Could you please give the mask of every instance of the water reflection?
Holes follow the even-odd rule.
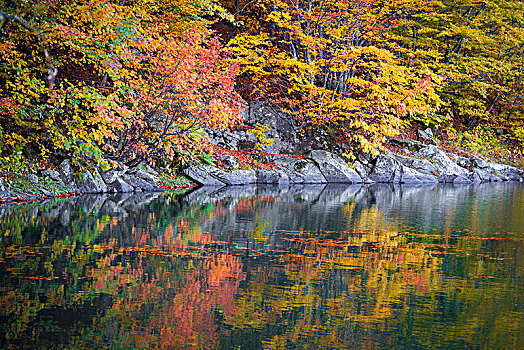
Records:
[[[455,348],[518,348],[522,341],[523,291],[524,185],[504,183],[473,186],[365,186],[243,187],[220,189],[201,189],[184,196],[152,194],[81,197],[19,207],[0,207],[0,347],[5,348],[85,348],[292,349]]]

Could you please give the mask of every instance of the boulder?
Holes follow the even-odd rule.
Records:
[[[330,152],[319,150],[314,150],[309,153],[308,158],[315,162],[328,183],[362,183],[362,179],[356,171],[350,168],[346,162],[338,156]]]
[[[133,175],[147,181],[148,182],[153,183],[156,185],[157,180],[158,182],[157,176],[143,170],[137,170]]]
[[[471,180],[476,183],[489,182],[496,182],[503,181],[504,179],[492,173],[490,170],[486,169],[474,169],[472,174],[470,177]]]
[[[369,174],[369,178],[380,183],[404,183],[411,184],[434,183],[438,182],[437,177],[431,174],[423,173],[404,164],[409,164],[418,159],[409,159],[409,157],[404,157],[400,156],[398,159],[392,155],[386,154],[380,154],[377,158],[373,171]]]
[[[285,173],[281,171],[269,170],[259,170],[257,173],[257,181],[255,182],[262,184],[288,184],[290,181],[289,177]]]
[[[412,184],[427,183],[437,183],[438,181],[437,177],[433,175],[425,174],[411,168],[405,166],[401,166],[401,176],[400,183]]]
[[[473,182],[469,178],[470,172],[464,168],[461,167],[451,160],[449,156],[444,151],[438,147],[433,145],[429,145],[417,152],[416,155],[430,159],[435,167],[437,171],[439,182],[464,183],[469,183]]]
[[[0,198],[12,197],[16,195],[8,188],[8,187],[4,182],[2,178],[0,178]]]
[[[33,184],[38,184],[39,182],[39,181],[38,177],[34,174],[28,174],[26,177],[27,180]]]
[[[414,159],[410,167],[416,170],[421,173],[429,175],[433,175],[438,174],[438,171],[436,166],[432,163],[426,159]]]
[[[76,192],[74,193],[79,193],[80,191],[75,182],[75,178],[71,164],[70,159],[66,159],[60,163],[59,168],[60,177],[64,185],[71,191]]]
[[[359,161],[358,160],[354,162],[354,166],[355,170],[362,180],[364,180],[368,178],[368,173],[369,173],[371,169],[363,164]]]
[[[202,169],[196,166],[191,166],[182,171],[183,175],[187,177],[197,183],[204,186],[219,186],[221,187],[227,185],[223,182],[218,180],[209,173],[206,169]]]
[[[222,162],[227,169],[234,169],[239,167],[239,164],[237,160],[234,156],[228,155],[223,155],[221,159]]]
[[[109,185],[117,192],[122,193],[126,193],[133,192],[134,190],[134,188],[130,185],[120,178],[118,178]]]
[[[372,171],[369,175],[370,179],[376,182],[383,183],[399,183],[401,180],[401,167],[399,163],[392,156],[385,154],[380,154],[377,158],[374,166]]]
[[[155,182],[144,179],[135,175],[129,174],[125,174],[123,175],[122,176],[122,180],[129,185],[133,187],[136,191],[140,192],[141,191],[164,191],[158,187]]]
[[[64,183],[61,178],[59,172],[55,170],[46,169],[41,172],[41,174],[44,178],[46,177],[57,183],[61,185],[64,185]]]
[[[104,193],[108,192],[107,186],[104,182],[100,174],[96,169],[92,172],[86,171],[82,172],[80,177],[76,179],[76,185],[79,191],[85,193]]]
[[[101,172],[101,175],[105,183],[109,185],[110,184],[111,184],[124,174],[126,172],[123,170],[108,170],[110,171]]]
[[[55,195],[54,193],[43,188],[40,188],[40,191],[44,196],[49,197],[56,197],[56,193]]]
[[[473,156],[469,158],[469,160],[470,166],[481,169],[491,168],[489,162],[488,162],[481,158],[477,156]]]
[[[420,139],[428,143],[435,144],[434,137],[432,130],[429,128],[424,129],[426,130],[418,130],[417,132],[419,139]]]
[[[394,156],[401,164],[405,166],[413,169],[421,173],[429,175],[437,175],[437,169],[435,165],[426,159],[417,158],[399,155]]]
[[[208,173],[216,179],[221,182],[227,185],[240,185],[256,183],[257,178],[255,172],[252,170],[235,170],[228,172],[212,166],[208,165],[201,165],[201,169]]]
[[[309,160],[292,158],[288,157],[284,157],[276,160],[275,161],[279,169],[286,173],[289,178],[293,183],[302,184],[310,184],[327,183],[326,179],[318,167],[313,163]]]
[[[523,181],[524,179],[524,169],[522,169],[507,165],[493,162],[488,162],[490,168],[494,171],[497,176],[507,178],[508,180],[519,181]]]

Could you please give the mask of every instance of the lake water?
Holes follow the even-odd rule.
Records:
[[[219,190],[204,188],[185,195],[159,194],[92,196],[0,209],[0,348],[100,349],[384,349],[520,349],[524,343],[524,245],[524,184],[503,183],[476,185],[401,186],[383,185],[362,186],[242,187]]]

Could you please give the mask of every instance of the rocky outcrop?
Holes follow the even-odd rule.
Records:
[[[283,171],[289,178],[292,183],[297,184],[319,184],[328,182],[320,170],[312,161],[305,159],[300,159],[294,158],[285,157],[275,160],[275,162],[277,165],[277,169]]]
[[[262,169],[257,172],[257,181],[255,182],[262,184],[277,184],[281,185],[290,183],[290,180],[288,176],[285,172],[277,170],[268,170]]]
[[[358,173],[353,168],[352,170],[343,159],[332,153],[320,150],[314,150],[309,153],[308,158],[314,161],[328,183],[362,183],[362,179]]]
[[[422,183],[436,183],[437,179],[434,175],[426,174],[402,164],[399,160],[396,159],[394,155],[382,154],[377,157],[376,162],[371,173],[369,174],[369,178],[380,183],[407,183],[411,184]]]
[[[261,151],[270,153],[283,154],[289,153],[290,150],[296,149],[301,142],[299,138],[299,129],[291,118],[284,113],[272,107],[254,102],[251,102],[244,112],[243,121],[245,128],[229,131],[210,129],[206,129],[206,136],[211,142],[221,147],[232,150],[254,150],[258,142]],[[256,127],[261,125],[266,129],[266,135],[273,141],[266,144],[260,144],[254,133],[250,132],[251,128]]]
[[[217,180],[211,173],[200,167],[196,166],[191,166],[182,172],[184,175],[198,184],[204,186],[211,186],[220,187],[227,186],[224,182]]]
[[[448,156],[443,150],[436,146],[432,145],[428,145],[415,153],[416,156],[423,157],[431,161],[435,166],[439,182],[452,183],[469,183],[473,182],[470,178],[470,172],[466,169],[461,167]]]
[[[76,178],[75,181],[76,186],[81,193],[104,193],[108,192],[108,188],[100,174],[97,170],[91,171],[85,171],[81,173],[80,177]]]
[[[256,172],[245,170],[225,170],[207,165],[202,165],[198,167],[191,167],[185,171],[185,175],[201,185],[222,186],[258,183],[283,185],[337,183],[367,183],[434,184],[438,182],[445,183],[464,184],[506,181],[511,180],[524,181],[524,170],[506,165],[489,162],[479,157],[464,158],[453,155],[449,155],[440,148],[434,145],[424,145],[419,142],[412,141],[416,147],[410,156],[395,154],[388,151],[375,157],[369,154],[360,154],[352,169],[341,157],[327,151],[319,150],[311,151],[305,159],[290,156],[266,155],[267,160],[277,164],[272,170],[264,169]]]
[[[183,174],[200,185],[213,186],[239,185],[255,183],[257,178],[254,170],[241,170],[239,169],[230,171],[226,171],[210,165],[201,164],[197,166],[192,166],[185,170],[184,170]]]
[[[66,159],[59,164],[58,170],[46,169],[39,172],[39,176],[32,174],[26,176],[26,180],[32,184],[35,188],[31,191],[37,190],[38,195],[17,191],[10,189],[0,181],[0,199],[7,201],[11,201],[17,198],[20,199],[35,200],[44,197],[54,197],[59,193],[68,192],[76,194],[90,194],[114,192],[128,193],[135,192],[159,192],[164,190],[158,187],[157,183],[159,174],[154,169],[142,164],[135,168],[131,169],[121,164],[117,170],[102,171],[98,169],[84,170],[80,170],[72,165],[70,160]]]

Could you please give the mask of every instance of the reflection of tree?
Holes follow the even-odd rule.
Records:
[[[0,330],[5,336],[0,346],[85,348],[89,347],[148,348],[319,348],[430,347],[440,343],[444,347],[503,347],[504,343],[517,345],[522,313],[523,261],[518,254],[522,251],[522,235],[509,233],[435,232],[391,217],[376,201],[364,205],[357,195],[325,213],[314,207],[323,198],[311,195],[312,200],[285,200],[265,194],[260,198],[222,198],[214,202],[187,204],[173,196],[131,205],[120,202],[116,207],[106,199],[87,204],[62,201],[44,206],[28,206],[5,213],[0,223],[5,233],[0,240]],[[312,230],[302,227],[282,228],[297,218],[285,218],[293,212],[299,217],[323,215],[338,224]],[[70,212],[68,221],[56,213]]]

